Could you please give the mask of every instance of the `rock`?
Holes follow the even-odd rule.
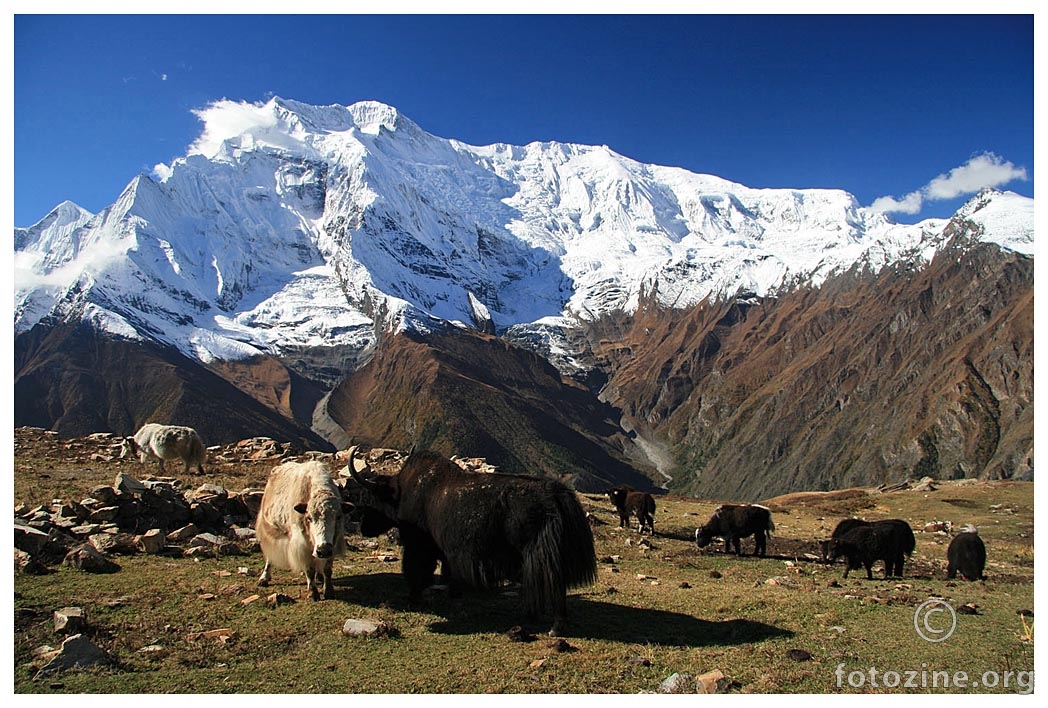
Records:
[[[54,628],[56,632],[67,634],[80,634],[85,629],[87,624],[86,615],[82,607],[65,607],[54,612]]]
[[[778,576],[776,577],[772,577],[765,581],[766,585],[790,587],[797,587],[797,582],[791,578],[784,576]]]
[[[154,528],[141,535],[135,537],[136,545],[140,551],[149,554],[160,554],[166,547],[166,538],[162,530],[158,528]]]
[[[671,694],[675,694],[688,693],[692,692],[692,678],[690,674],[684,673],[674,673],[661,682],[658,689],[658,693]]]
[[[92,666],[111,663],[110,659],[106,653],[80,634],[76,634],[65,639],[57,654],[37,673],[37,677],[55,675],[67,670],[87,668]]]
[[[572,645],[562,638],[553,642],[548,645],[551,650],[557,653],[568,653],[578,651],[578,648]]]
[[[517,642],[529,642],[535,640],[535,636],[526,631],[520,626],[514,626],[504,634],[510,641]]]
[[[121,492],[129,494],[142,494],[148,491],[148,487],[141,482],[127,474],[122,472],[118,473],[114,482],[113,487]]]
[[[627,659],[627,663],[634,665],[646,667],[651,666],[651,660],[646,657],[637,656],[633,656]]]
[[[1034,611],[1029,609],[1020,609],[1016,611],[1017,615],[1024,617],[1033,618],[1034,616]]]
[[[104,557],[98,550],[89,544],[83,544],[70,550],[62,562],[63,564],[86,572],[99,573],[110,573],[120,571],[120,566]]]
[[[105,505],[112,505],[116,504],[118,497],[117,490],[111,486],[99,486],[92,489],[90,492],[91,497],[100,501]]]
[[[732,682],[719,670],[715,670],[701,675],[696,679],[696,692],[703,694],[722,694],[727,692]]]
[[[123,533],[100,533],[89,536],[89,541],[96,549],[105,554],[113,554],[134,555],[138,550],[135,538],[129,534]]]
[[[272,593],[267,598],[267,604],[272,607],[276,607],[295,603],[295,599],[283,593]]]
[[[970,615],[978,615],[979,613],[977,608],[978,606],[973,603],[967,603],[956,608],[957,613],[961,614]]]
[[[687,581],[683,581],[677,586],[681,589],[689,589],[693,587],[687,582]]]
[[[178,543],[186,541],[201,533],[201,530],[194,524],[189,524],[169,533],[166,538],[168,543]]]
[[[42,549],[49,539],[49,534],[31,526],[20,524],[16,522],[14,525],[14,543],[15,547],[32,555],[36,555]]]
[[[370,637],[385,636],[389,634],[389,627],[385,622],[359,619],[349,619],[345,621],[342,632],[345,636],[356,637]]]
[[[796,662],[810,661],[812,657],[811,653],[802,649],[792,648],[787,651],[787,657]]]
[[[715,570],[711,570],[709,573],[709,577],[715,579],[719,579],[723,577],[723,576],[719,571]]]

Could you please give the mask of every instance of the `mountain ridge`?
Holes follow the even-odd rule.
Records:
[[[716,397],[717,385],[680,365],[707,366],[733,328],[723,322],[667,357],[659,349],[602,338],[600,332],[638,333],[724,309],[715,321],[744,323],[747,312],[803,307],[817,314],[846,283],[864,283],[870,320],[886,317],[879,307],[920,307],[869,288],[883,277],[923,273],[946,252],[956,259],[985,245],[998,255],[969,259],[976,271],[953,274],[987,283],[1009,263],[1032,259],[1033,200],[993,189],[976,195],[952,217],[903,226],[867,209],[842,190],[752,189],[714,176],[636,162],[603,146],[545,143],[475,146],[429,134],[395,108],[374,102],[319,107],[276,97],[265,103],[219,102],[197,113],[205,127],[184,156],[132,180],[112,205],[95,215],[65,202],[32,227],[15,230],[15,342],[53,343],[53,362],[81,350],[74,337],[47,336],[46,331],[80,324],[125,346],[171,350],[233,388],[226,396],[258,425],[306,440],[303,426],[335,446],[355,437],[373,444],[410,446],[430,438],[447,453],[489,457],[516,471],[569,465],[584,486],[627,480],[693,488],[716,444],[698,434],[708,424],[690,406],[696,384],[708,388],[706,406]],[[88,403],[68,378],[51,384],[16,365],[16,414],[72,430],[62,400],[81,412]],[[1032,475],[1026,428],[996,423],[999,455],[1014,457],[1008,464],[983,464],[971,474]],[[581,423],[534,400],[509,375],[520,366],[520,346],[556,367],[531,383],[556,400],[568,400]],[[121,392],[81,417],[123,431],[139,421],[143,408]],[[899,445],[920,452],[931,435],[990,435],[940,421],[899,431]],[[383,407],[385,399],[426,409],[411,439]],[[1029,279],[1030,307],[1013,292],[1000,321],[1032,320],[1032,267]],[[969,398],[992,408],[999,397],[979,366],[967,385],[982,392]],[[761,348],[734,348],[735,360],[790,354],[754,331]],[[902,467],[855,469],[858,476],[907,474],[920,460],[907,453]],[[998,310],[989,285],[962,308]],[[1032,380],[1032,355],[1008,358],[1021,381]],[[206,390],[181,388],[190,408],[207,407]],[[740,463],[767,488],[766,464],[752,458]],[[1032,393],[1022,390],[1019,418],[1032,417]],[[724,493],[754,495],[754,488],[717,482]],[[489,363],[496,375],[489,379],[469,363],[472,356]],[[397,373],[390,356],[402,356],[418,369]],[[408,385],[413,376],[442,392],[441,397]],[[741,425],[717,438],[745,443]],[[51,402],[49,415],[30,402],[34,394]],[[629,381],[640,369],[650,372],[650,385]],[[1008,342],[995,340],[986,346],[1000,358]],[[492,414],[486,420],[469,410],[482,402]],[[867,335],[889,346],[890,335],[878,330]],[[134,376],[135,372],[99,371],[102,377]],[[776,314],[781,327],[795,326],[786,314]],[[452,449],[461,443],[488,447],[483,450]],[[797,395],[826,396],[810,386]],[[629,348],[653,358],[621,356]],[[519,430],[545,440],[538,446]],[[846,374],[824,369],[823,379]]]

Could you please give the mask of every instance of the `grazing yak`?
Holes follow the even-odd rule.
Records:
[[[865,564],[864,557],[869,557],[871,564],[879,560],[884,562],[885,577],[902,577],[905,557],[912,555],[916,545],[915,539],[911,526],[903,519],[890,519],[871,522],[854,518],[850,518],[841,521],[834,530],[830,540],[821,542],[823,561],[832,563],[839,557],[843,555],[850,559],[845,572],[845,578],[849,570],[856,569]],[[873,536],[866,534],[855,535],[844,546],[838,542],[857,528],[877,527],[887,529],[886,533]],[[846,549],[851,549],[850,556]]]
[[[615,507],[620,520],[620,528],[627,527],[631,515],[636,516],[639,524],[638,532],[643,533],[646,527],[654,535],[654,515],[656,508],[653,496],[649,493],[636,491],[627,485],[613,488],[607,493],[609,498]]]
[[[948,566],[947,571],[947,579],[954,579],[959,572],[963,579],[970,581],[980,580],[984,579],[984,571],[986,560],[986,552],[985,545],[974,527],[966,527],[964,531],[953,538],[948,546],[947,553]]]
[[[147,423],[140,428],[133,437],[125,437],[122,442],[121,457],[137,453],[142,464],[146,463],[150,458],[158,460],[160,472],[165,473],[165,460],[182,460],[184,464],[183,474],[188,474],[191,466],[195,467],[198,474],[204,474],[203,464],[206,460],[206,449],[198,433],[191,427]]]
[[[267,481],[255,526],[255,532],[265,558],[265,564],[257,584],[261,586],[269,585],[272,567],[305,573],[311,600],[318,601],[321,597],[318,585],[323,581],[323,597],[330,600],[333,596],[332,573],[333,559],[345,552],[344,512],[349,506],[342,501],[341,492],[333,480],[328,465],[319,461],[287,462],[273,468]]]
[[[740,539],[753,535],[755,544],[754,556],[764,556],[766,552],[766,537],[775,529],[770,510],[766,507],[754,504],[723,504],[716,509],[706,524],[695,530],[695,543],[701,549],[710,544],[714,538],[723,538],[726,554],[732,545],[736,555],[741,555]]]
[[[560,634],[566,620],[566,590],[595,582],[596,562],[593,537],[585,515],[573,491],[559,481],[547,477],[469,472],[435,452],[412,452],[396,476],[363,476],[351,454],[350,475],[370,494],[361,502],[380,512],[398,527],[403,550],[402,569],[412,601],[420,601],[422,591],[432,584],[437,562],[441,562],[443,578],[450,584],[484,588],[495,587],[508,580],[520,582],[522,599],[530,615],[552,613],[551,637]],[[383,525],[371,522],[376,529]]]

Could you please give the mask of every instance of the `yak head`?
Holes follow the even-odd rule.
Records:
[[[704,548],[712,542],[717,535],[717,533],[707,525],[696,529],[695,534],[695,542],[698,548]]]
[[[296,504],[294,508],[297,513],[303,515],[305,526],[313,546],[313,557],[325,560],[342,551],[344,522],[344,513],[354,507],[328,493],[314,493],[307,503]]]
[[[396,526],[400,499],[399,480],[395,477],[372,474],[369,466],[363,458],[357,454],[357,447],[350,447],[347,469],[351,477],[367,493],[360,499],[352,518],[361,524],[361,534],[370,537],[381,535]]]
[[[607,494],[610,500],[617,509],[621,509],[625,504],[629,490],[631,491],[629,487],[621,486],[610,489]]]

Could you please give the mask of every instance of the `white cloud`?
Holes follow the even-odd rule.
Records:
[[[998,187],[1015,180],[1027,180],[1027,172],[1025,168],[1019,167],[990,152],[985,152],[974,156],[964,164],[936,177],[919,190],[910,193],[901,199],[888,196],[879,197],[871,204],[870,209],[878,212],[914,214],[919,213],[925,201],[945,200],[976,193],[985,188]]]
[[[925,188],[929,199],[951,199],[963,195],[975,193],[986,187],[996,187],[1017,179],[1026,181],[1027,177],[1026,168],[1017,168],[1011,162],[1006,161],[992,153],[984,153],[973,157],[964,165],[953,169],[947,174],[940,175],[931,181]]]
[[[890,196],[884,196],[880,197],[873,202],[870,207],[873,211],[888,213],[895,213],[916,214],[920,212],[923,204],[923,197],[920,191],[915,191],[898,200]]]
[[[277,125],[277,119],[272,110],[263,105],[232,101],[225,99],[213,103],[206,107],[192,112],[204,123],[204,131],[188,150],[189,154],[199,153],[209,157],[214,157],[225,140],[256,131],[264,132]]]

